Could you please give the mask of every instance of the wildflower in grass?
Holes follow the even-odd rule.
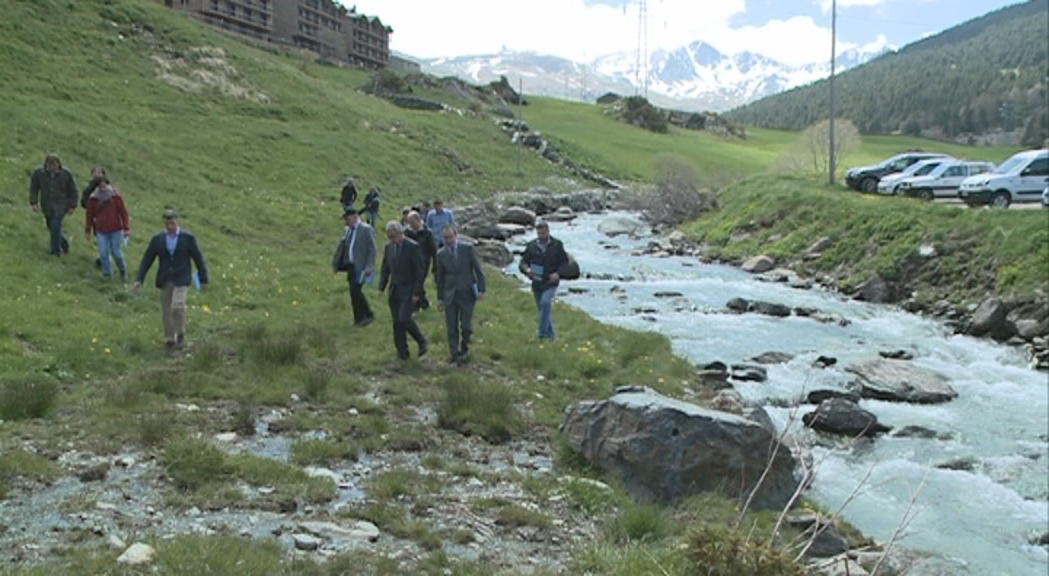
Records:
[[[107,354],[111,354],[111,351],[109,347],[105,347],[104,349],[104,353]]]
[[[657,381],[659,384],[663,384],[665,382],[663,377],[659,377],[657,380]]]
[[[91,342],[93,344],[97,344],[98,342],[98,338],[96,337],[92,337]]]
[[[205,304],[200,307],[201,311],[205,313],[210,314],[211,312],[210,306],[206,304]]]

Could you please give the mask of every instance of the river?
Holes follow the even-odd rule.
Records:
[[[763,352],[774,351],[795,355],[789,362],[768,366],[768,382],[735,384],[744,399],[765,405],[776,424],[811,444],[816,476],[807,496],[833,511],[851,498],[841,515],[870,537],[887,542],[910,511],[912,517],[896,538],[897,545],[942,557],[950,568],[941,573],[980,575],[1043,576],[1049,571],[1047,548],[1028,543],[1049,529],[1049,456],[1049,376],[1029,368],[1023,350],[952,333],[944,324],[887,306],[855,302],[829,291],[792,289],[784,284],[764,282],[735,267],[699,263],[694,257],[660,257],[637,254],[652,238],[605,237],[596,228],[603,219],[627,214],[582,215],[571,223],[551,223],[552,235],[562,240],[586,274],[616,276],[618,280],[583,279],[563,284],[559,298],[605,323],[638,330],[657,331],[671,338],[675,352],[698,364],[718,360],[729,364],[746,361]],[[800,414],[785,403],[815,388],[844,388],[852,379],[845,366],[889,350],[908,350],[916,365],[944,374],[960,396],[947,404],[922,406],[864,399],[860,404],[894,429],[914,424],[935,430],[947,440],[881,436],[872,442],[820,441],[800,424]],[[725,303],[734,297],[815,308],[850,320],[846,326],[793,316],[784,318],[727,313]],[[820,354],[838,359],[837,365],[824,369],[812,367]],[[946,469],[936,466],[951,461],[967,461],[969,470]],[[658,292],[678,292],[680,297],[656,297]]]

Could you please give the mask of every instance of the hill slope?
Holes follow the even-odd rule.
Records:
[[[1049,65],[1049,0],[1032,0],[997,11],[912,44],[839,75],[835,84],[838,115],[852,120],[864,134],[898,132],[964,141],[980,141],[979,136],[1002,132],[1007,135],[993,142],[1039,146],[1048,136],[1046,70]],[[800,129],[828,116],[830,83],[823,81],[757,101],[725,114],[731,119],[753,125],[781,129]]]

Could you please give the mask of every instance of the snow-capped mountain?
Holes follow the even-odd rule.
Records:
[[[640,78],[636,52],[615,53],[599,57],[588,63],[578,63],[560,57],[529,52],[504,51],[495,54],[423,60],[424,69],[431,74],[456,76],[475,83],[487,83],[505,75],[515,88],[521,83],[525,93],[591,100],[607,92],[632,95],[644,89],[646,79],[649,100],[658,105],[698,111],[722,111],[826,77],[829,73],[829,63],[815,63],[799,66],[790,66],[756,53],[744,52],[727,55],[701,40],[674,50],[655,50],[649,56],[645,78]],[[882,38],[868,45],[843,52],[836,60],[836,71],[853,67],[892,50]]]

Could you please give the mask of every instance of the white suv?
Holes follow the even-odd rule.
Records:
[[[966,178],[992,171],[995,167],[993,163],[984,161],[949,160],[942,162],[927,174],[903,179],[899,184],[898,194],[917,198],[928,201],[938,198],[953,198],[957,196],[959,187]]]
[[[982,205],[1004,208],[1008,207],[1011,203],[1038,202],[1041,192],[1049,182],[1049,150],[1041,149],[1021,152],[1011,157],[1000,165],[992,172],[968,178],[962,182],[958,192],[959,198],[971,207]]]

